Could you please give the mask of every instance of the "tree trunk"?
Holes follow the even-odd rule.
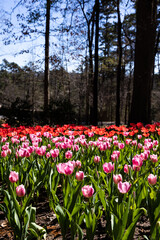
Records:
[[[50,21],[50,7],[51,3],[50,0],[47,0],[46,13],[46,23],[45,40],[45,63],[44,80],[44,113],[47,114],[49,98],[48,90],[49,82],[49,43]]]
[[[122,55],[122,51],[121,34],[121,27],[122,29],[121,24],[120,14],[119,5],[119,0],[117,0],[117,7],[118,23],[118,58],[117,75],[117,80],[116,97],[116,125],[119,126],[120,124],[120,90],[121,74],[121,67]]]
[[[96,12],[96,25],[95,42],[95,69],[94,74],[93,91],[93,120],[92,118],[93,125],[97,125],[98,123],[98,88],[97,90],[98,86],[98,48],[99,32],[99,0],[95,0]]]
[[[87,119],[88,119],[87,121],[87,125],[90,118],[91,120],[90,111],[90,104],[91,94],[90,89],[92,89],[93,85],[93,56],[92,51],[93,45],[93,41],[94,27],[93,29],[94,23],[94,18],[93,16],[93,20],[88,22],[88,34],[89,50],[89,69],[88,86],[88,91],[87,89],[88,95],[86,96],[87,98],[87,107],[88,111],[87,116],[88,114]],[[91,29],[90,31],[90,26],[92,23]]]
[[[146,124],[151,122],[151,91],[152,77],[154,58],[155,37],[156,35],[156,22],[157,4],[157,0],[137,0],[136,22],[137,26],[136,38],[135,55],[134,78],[133,89],[132,102],[129,122],[135,122],[133,123],[141,122]]]

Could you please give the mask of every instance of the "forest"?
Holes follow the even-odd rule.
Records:
[[[10,0],[0,1],[0,135],[0,240],[54,240],[156,240],[160,239],[160,59],[160,0]]]
[[[13,61],[8,60],[4,55],[0,65],[0,115],[5,116],[9,124],[17,125],[22,124],[26,125],[39,124],[65,124],[70,123],[92,125],[114,124],[118,125],[141,122],[145,124],[159,121],[160,117],[159,109],[160,101],[160,18],[160,0],[111,0],[107,1],[103,0],[16,0],[14,6],[9,12],[1,10],[1,36],[3,45],[8,47],[12,44],[22,43],[30,40],[32,44],[29,49],[25,48],[16,53],[25,57],[30,53],[32,61],[23,66]],[[38,38],[42,39],[40,44]],[[38,50],[35,49],[38,44]]]

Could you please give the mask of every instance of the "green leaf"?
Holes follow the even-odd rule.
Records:
[[[72,217],[78,213],[82,207],[81,208],[81,204],[76,204],[74,207],[74,208],[71,215],[72,215]]]
[[[11,196],[13,200],[14,207],[19,217],[21,216],[21,206],[20,206],[18,201],[17,201],[15,192],[14,192],[12,187],[10,184]]]
[[[139,219],[139,218],[142,214],[144,211],[146,214],[146,209],[144,208],[138,208],[140,209],[136,209],[134,212],[134,219],[133,217],[132,222],[127,229],[122,239],[122,240],[126,240],[131,239],[133,238],[134,232],[136,225],[136,224]]]
[[[29,227],[29,231],[30,229],[34,230],[34,234],[36,231],[36,235],[39,237],[43,237],[41,236],[45,237],[46,235],[46,230],[45,229],[34,222],[31,222]]]
[[[78,196],[80,191],[81,191],[81,189],[83,182],[79,182],[81,183],[78,183],[77,187],[74,189],[76,190],[72,189],[72,194],[69,202],[67,208],[71,214],[73,210]]]
[[[24,217],[24,226],[23,231],[24,239],[27,235],[27,232],[30,220],[31,209],[30,208],[26,208],[25,210]]]
[[[68,222],[66,218],[66,215],[63,210],[61,206],[58,204],[55,208],[55,212],[59,223],[61,227],[61,231],[64,238],[67,230]]]
[[[21,228],[20,219],[19,218],[16,211],[14,211],[14,221],[16,225],[20,232]]]

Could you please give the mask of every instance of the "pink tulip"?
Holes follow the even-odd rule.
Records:
[[[157,180],[157,176],[152,174],[151,173],[148,177],[148,180],[149,184],[154,185],[156,184]]]
[[[120,155],[120,151],[113,151],[112,156],[111,154],[111,159],[114,163],[115,160],[117,160],[117,162]]]
[[[119,144],[118,140],[114,140],[113,142],[114,146],[118,146],[118,142]]]
[[[100,157],[99,156],[95,156],[94,159],[94,163],[99,163],[100,161]]]
[[[8,150],[9,148],[9,144],[6,144],[2,146],[2,150]]]
[[[55,158],[59,156],[59,149],[55,148],[56,149],[52,149],[51,148],[50,153],[53,158]]]
[[[47,160],[51,155],[50,152],[47,152],[46,155]]]
[[[125,145],[124,143],[118,143],[119,150],[120,149],[124,149]]]
[[[141,156],[143,160],[147,160],[149,156],[150,152],[149,150],[145,150],[144,152],[139,155]]]
[[[71,159],[72,157],[72,151],[68,150],[65,154],[65,156],[67,159]]]
[[[9,181],[13,183],[18,181],[19,179],[19,174],[17,172],[13,171],[11,171],[9,177]]]
[[[153,154],[149,156],[151,157],[150,158],[152,162],[156,163],[158,160],[158,159],[157,155]]]
[[[132,146],[136,146],[137,144],[137,140],[133,140],[132,142]]]
[[[18,197],[23,197],[24,196],[26,192],[25,188],[23,184],[22,184],[17,187],[16,188],[16,193]]]
[[[75,144],[73,145],[72,146],[72,150],[74,151],[78,151],[79,149],[79,145]]]
[[[119,192],[124,194],[128,192],[130,190],[131,186],[132,185],[128,182],[123,182],[123,184],[121,180],[118,184],[118,188]]]
[[[71,175],[73,173],[75,165],[75,161],[69,161],[66,163],[60,163],[56,165],[57,169],[58,172],[62,174],[69,175]]]
[[[132,161],[133,166],[132,167],[134,171],[139,171],[143,163],[143,159],[142,156],[137,154],[137,155],[134,156],[132,160]]]
[[[42,146],[40,147],[36,147],[36,153],[40,156],[41,156],[45,155],[46,151],[46,146]]]
[[[7,141],[8,138],[6,137],[2,137],[1,140],[1,142],[3,142]]]
[[[113,138],[113,140],[117,140],[118,139],[117,135],[114,135]]]
[[[92,132],[88,132],[88,136],[90,137],[93,137],[94,135],[94,133]]]
[[[133,165],[132,168],[134,171],[140,171],[141,167],[136,165]]]
[[[59,173],[64,174],[65,163],[60,163],[56,165],[57,169],[57,170]]]
[[[64,174],[67,175],[71,175],[73,173],[74,169],[73,165],[70,165],[66,164],[64,168]]]
[[[131,139],[126,139],[126,144],[128,145],[133,141]]]
[[[106,143],[102,143],[99,145],[99,149],[102,151],[105,151],[107,148],[107,144]]]
[[[143,145],[140,143],[138,143],[138,149],[142,149]]]
[[[128,174],[129,172],[129,168],[131,168],[131,166],[126,164],[124,166],[124,172]]]
[[[82,186],[82,190],[81,188],[83,196],[87,198],[93,197],[92,196],[94,192],[94,190],[92,186],[86,185],[83,187]]]
[[[117,154],[112,154],[111,157],[111,159],[114,163],[115,159],[117,162],[118,158]]]
[[[8,150],[2,150],[1,152],[1,156],[4,157],[6,157],[8,152],[6,151]]]
[[[109,163],[104,163],[103,165],[103,169],[105,173],[111,173],[114,169],[114,163],[113,165],[110,161]]]
[[[122,175],[120,174],[116,174],[118,175],[113,175],[113,180],[115,184],[118,184],[121,180],[122,182]]]
[[[120,151],[116,150],[118,151],[113,151],[112,155],[113,154],[116,154],[118,157],[118,159],[120,155]]]
[[[81,163],[78,159],[75,163],[76,167],[81,168]]]
[[[158,141],[157,140],[153,140],[153,144],[154,146],[158,146]]]
[[[127,137],[129,134],[129,132],[124,132],[124,136]]]
[[[84,172],[82,171],[78,171],[80,172],[76,172],[76,178],[78,181],[82,181],[84,178]]]

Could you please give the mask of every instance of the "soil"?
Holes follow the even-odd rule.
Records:
[[[41,226],[45,228],[47,232],[47,236],[46,240],[54,240],[52,239],[58,240],[62,240],[61,231],[60,232],[60,227],[56,218],[56,216],[53,211],[49,209],[49,203],[44,193],[39,199],[39,201],[36,206],[36,223]],[[146,235],[149,239],[150,231],[150,225],[148,220],[146,216],[141,216],[140,220],[139,221],[136,226],[135,232],[133,240],[142,240],[147,239],[143,236]],[[0,212],[0,240],[14,240],[13,233],[13,232],[6,219],[3,212],[1,210]],[[105,230],[106,222],[104,217],[102,215],[102,217],[98,224],[97,230],[95,235],[94,240],[102,240],[106,239],[107,240],[112,240],[106,235]],[[85,229],[84,232],[84,240],[86,240],[85,233]],[[70,239],[70,237],[67,238]]]

